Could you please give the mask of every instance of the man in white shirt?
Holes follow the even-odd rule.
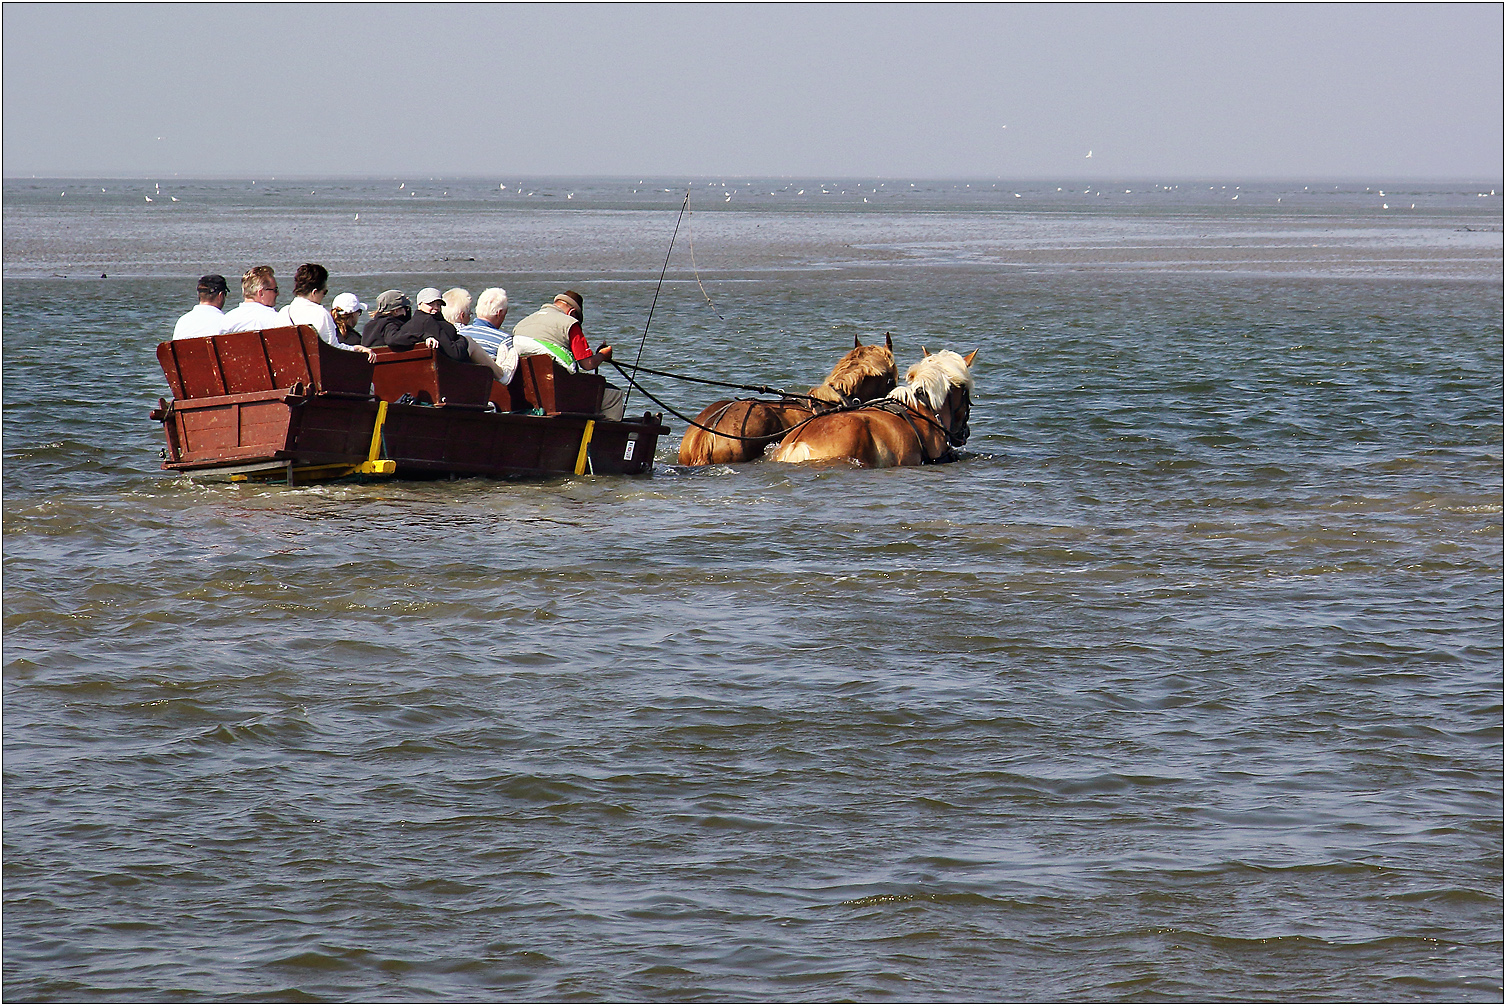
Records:
[[[306,263],[299,266],[295,274],[294,300],[277,313],[282,326],[306,325],[314,328],[322,341],[338,349],[359,353],[374,363],[377,355],[372,349],[359,345],[347,345],[341,342],[333,319],[329,311],[321,305],[327,293],[329,273],[324,266],[313,263]]]
[[[285,323],[280,321],[274,306],[279,290],[272,266],[255,266],[242,275],[243,301],[239,306],[224,315],[224,332],[254,331],[282,327]]]
[[[222,310],[225,302],[228,290],[225,278],[218,274],[209,274],[201,277],[198,283],[198,305],[177,320],[172,339],[181,339],[219,335],[224,331],[225,316]]]

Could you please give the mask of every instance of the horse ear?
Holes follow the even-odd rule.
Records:
[[[964,358],[964,362],[970,369],[973,364],[973,362],[979,350],[977,348]]]
[[[854,348],[858,348],[862,346],[860,336],[854,335]]]
[[[892,337],[890,333],[886,333],[885,342],[886,347],[892,354],[893,348]]]
[[[927,357],[930,355],[928,350],[927,350],[924,345],[922,347],[923,357]]]

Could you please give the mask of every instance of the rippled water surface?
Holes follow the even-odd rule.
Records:
[[[517,319],[566,285],[585,292],[587,333],[636,353],[684,191],[682,181],[6,182],[4,213],[4,996],[11,1001],[351,1000],[1500,1000],[1502,995],[1502,244],[1499,187],[1106,186],[699,180],[642,353],[648,367],[803,389],[853,343],[893,334],[902,367],[927,348],[978,349],[971,443],[959,464],[884,472],[808,466],[676,467],[677,419],[652,478],[372,483],[303,487],[199,485],[158,471],[161,430],[146,415],[167,390],[152,351],[191,302],[194,277],[270,261],[287,282],[305,257],[331,266],[331,290],[505,285]],[[716,392],[655,378],[655,394],[694,412]]]

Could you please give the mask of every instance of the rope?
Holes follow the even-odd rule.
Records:
[[[687,192],[678,217],[672,237],[655,291],[636,358],[634,364],[634,373],[636,374],[641,356],[657,302],[658,297],[672,252],[679,227],[689,203],[691,192],[687,186]],[[631,393],[631,388],[624,396],[624,409]],[[631,387],[637,387],[636,382],[629,379]]]
[[[707,293],[699,275],[695,258],[693,236],[693,227],[687,222],[687,238],[693,273],[701,293],[706,302],[718,319],[725,323],[726,319],[718,310]],[[693,223],[693,210],[691,216]]]
[[[755,437],[746,437],[725,433],[697,422],[661,400],[636,381],[626,370],[613,361],[608,361],[633,388],[639,390],[648,398],[667,412],[694,428],[699,429],[717,436],[742,442],[770,442],[775,438],[771,436]],[[823,413],[813,413],[813,415],[785,431],[781,436],[801,427]],[[734,403],[729,403],[728,408]]]
[[[757,386],[718,381],[635,366],[634,373],[644,373],[689,382],[733,389],[750,391],[761,394],[775,394],[786,398],[811,399],[811,395],[790,393],[781,389],[761,385]]]

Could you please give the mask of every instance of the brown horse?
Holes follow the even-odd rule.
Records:
[[[856,337],[854,347],[837,363],[822,384],[810,389],[808,395],[771,402],[748,399],[717,401],[702,411],[694,422],[717,432],[690,426],[681,441],[678,461],[682,466],[747,462],[760,457],[769,445],[780,440],[790,428],[816,413],[852,401],[866,401],[888,394],[897,385],[897,371],[892,352],[892,338],[886,334],[884,346],[864,345]]]
[[[966,442],[973,380],[969,370],[976,356],[976,350],[965,358],[951,351],[928,354],[907,371],[905,386],[895,388],[883,402],[856,409],[821,414],[786,436],[773,456],[774,461],[791,462],[848,459],[868,468],[926,464],[955,459],[955,448]]]

